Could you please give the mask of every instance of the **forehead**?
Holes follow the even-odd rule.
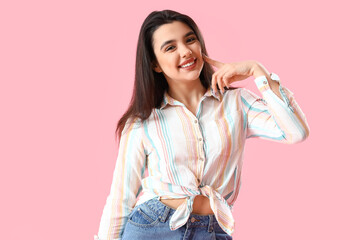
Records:
[[[184,35],[190,31],[192,31],[190,27],[187,25],[183,23],[178,21],[174,21],[174,22],[161,25],[154,33],[153,36],[153,43],[154,47],[159,46],[164,42],[170,40],[174,40],[181,39],[185,36]]]

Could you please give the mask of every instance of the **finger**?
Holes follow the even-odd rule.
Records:
[[[223,78],[226,73],[226,69],[223,69],[219,70],[216,74],[216,81],[218,85],[221,92],[222,93],[224,93],[224,80]]]
[[[221,94],[223,94],[225,90],[224,89],[224,85],[222,76],[218,77],[218,83],[217,81],[220,90],[221,92]]]
[[[203,53],[203,57],[204,61],[205,61],[207,62],[213,66],[216,66],[214,67],[219,68],[223,66],[224,64],[224,63],[214,60],[210,58],[204,54]]]
[[[217,75],[213,74],[212,77],[211,82],[211,86],[215,94],[217,92],[216,83],[215,76]]]
[[[228,75],[224,75],[223,80],[224,84],[228,89],[229,87],[230,83],[229,85],[229,79]]]
[[[224,76],[223,80],[226,87],[229,89],[231,86],[230,86],[233,81],[232,77],[228,75]]]
[[[214,73],[211,78],[211,88],[213,89],[214,93],[217,93],[217,75],[218,74]]]
[[[224,73],[226,73],[227,66],[226,65],[222,67],[213,73],[212,78],[213,89],[215,89],[217,93],[218,88],[222,91],[223,91],[222,83],[220,84],[221,80],[222,82],[222,77]],[[218,87],[217,89],[216,84]]]
[[[229,65],[225,65],[220,69],[218,70],[218,74],[217,74],[221,79],[220,78],[221,82],[221,85],[224,86],[229,87],[228,78],[232,76],[230,76],[231,74],[231,69]]]
[[[229,88],[231,83],[230,79],[231,81],[231,79],[234,75],[234,73],[228,72],[226,72],[223,77],[224,84],[225,84],[227,88]]]

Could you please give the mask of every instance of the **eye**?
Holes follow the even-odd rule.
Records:
[[[195,37],[191,37],[187,39],[187,42],[192,42],[196,40],[196,38]]]
[[[169,51],[175,48],[173,47],[175,46],[170,46],[166,48],[165,51]]]

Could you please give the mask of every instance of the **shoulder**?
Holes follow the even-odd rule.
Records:
[[[246,103],[254,102],[255,101],[261,99],[260,97],[253,92],[245,88],[236,88],[232,89],[229,89],[227,92],[228,98],[232,99],[236,99],[241,102]]]
[[[130,117],[132,118],[128,118],[126,122],[123,130],[121,135],[130,134],[130,133],[133,134],[141,132],[141,131],[143,125],[143,121],[138,117]]]

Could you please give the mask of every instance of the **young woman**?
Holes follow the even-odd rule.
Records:
[[[289,90],[280,84],[278,75],[267,71],[263,65],[256,61],[251,60],[225,64],[208,58],[203,38],[197,26],[190,17],[170,10],[152,12],[145,20],[141,28],[137,48],[135,82],[133,96],[129,108],[119,121],[116,131],[120,138],[119,149],[110,192],[103,211],[98,234],[94,239],[231,239],[235,224],[231,209],[237,197],[241,183],[242,158],[246,138],[257,137],[290,144],[300,142],[307,138],[309,131],[306,118]],[[262,94],[262,98],[246,89],[229,87],[231,83],[245,79],[254,75],[256,85]],[[215,73],[211,65],[218,69]]]

